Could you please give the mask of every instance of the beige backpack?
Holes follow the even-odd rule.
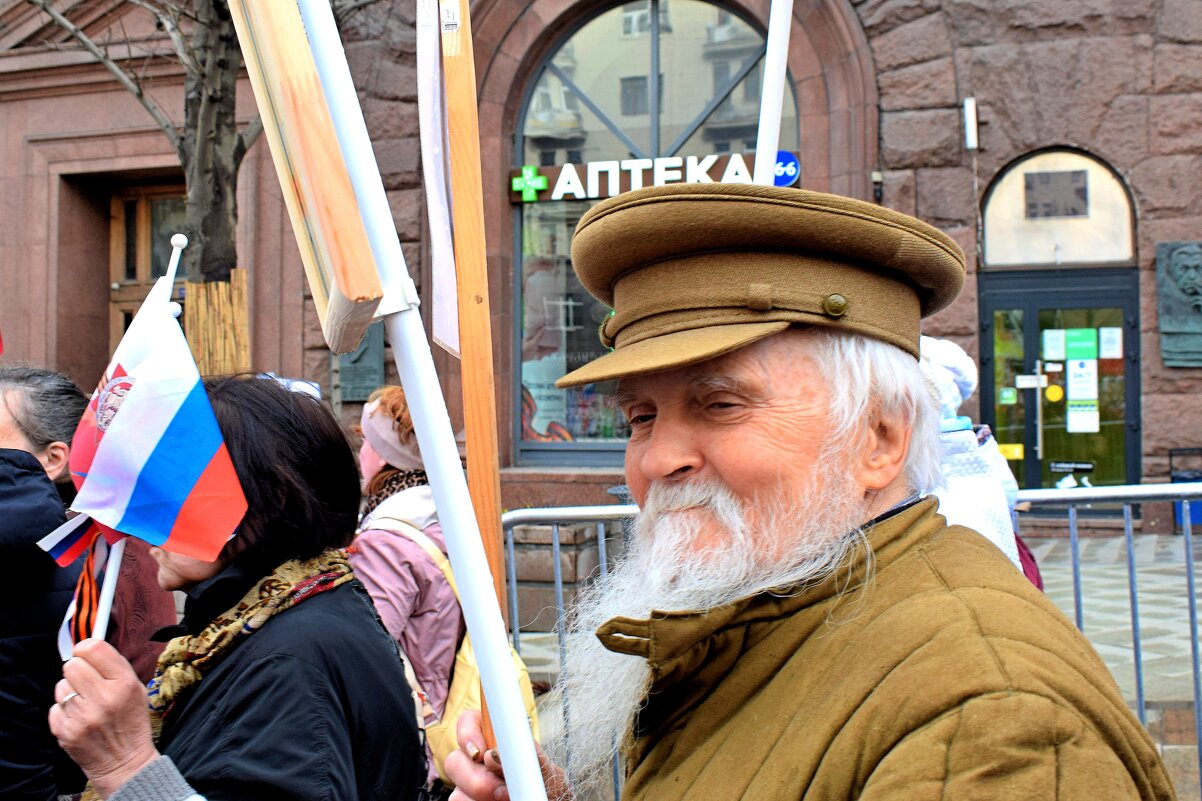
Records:
[[[424,727],[427,741],[434,758],[437,771],[444,783],[451,784],[444,767],[445,758],[458,747],[456,736],[456,721],[463,710],[481,710],[481,691],[478,667],[469,635],[465,635],[455,658],[445,707],[441,719]],[[458,599],[459,595],[456,582],[448,559],[433,541],[421,531],[407,522],[396,518],[373,518],[370,527],[385,530],[407,537],[421,548],[441,571]],[[539,738],[538,716],[528,669],[518,653],[510,647],[528,717],[535,740]],[[419,717],[432,715],[433,711],[429,706],[426,694],[411,670],[406,670],[407,678],[420,700]]]

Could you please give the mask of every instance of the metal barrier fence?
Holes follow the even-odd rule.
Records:
[[[1072,597],[1075,623],[1085,634],[1084,615],[1087,601],[1082,592],[1080,520],[1078,511],[1100,506],[1121,506],[1131,624],[1130,631],[1135,677],[1135,710],[1142,724],[1148,724],[1135,546],[1133,506],[1144,503],[1169,501],[1178,504],[1184,553],[1185,585],[1188,606],[1190,649],[1192,662],[1192,704],[1198,771],[1202,778],[1202,703],[1202,656],[1200,652],[1191,506],[1191,502],[1202,498],[1202,482],[1169,484],[1117,486],[1060,490],[1023,490],[1018,493],[1018,504],[1029,504],[1031,511],[1065,509],[1071,554]],[[565,606],[561,557],[560,526],[587,523],[596,525],[600,573],[597,580],[604,581],[610,567],[606,546],[606,523],[631,519],[639,509],[633,505],[606,505],[514,510],[503,515],[508,568],[508,599],[511,620],[519,621],[514,532],[515,526],[550,525],[558,653],[560,666],[566,663],[563,621]],[[1025,512],[1015,515],[1015,529],[1021,533],[1023,520],[1031,513]],[[518,627],[514,625],[513,638],[515,648],[520,652],[522,647]],[[620,794],[618,770],[615,764],[614,773],[615,799]]]

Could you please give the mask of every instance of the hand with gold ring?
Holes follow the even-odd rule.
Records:
[[[145,689],[130,665],[112,646],[101,640],[89,639],[76,644],[73,657],[63,665],[63,678],[55,687],[56,702],[49,712],[50,729],[62,747],[81,768],[101,797],[107,798],[158,756],[151,734]]]

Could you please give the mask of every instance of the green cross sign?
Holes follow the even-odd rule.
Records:
[[[521,176],[512,178],[511,183],[512,191],[521,192],[523,202],[530,202],[537,201],[537,192],[548,188],[548,177],[538,174],[538,166],[526,165],[521,167]]]

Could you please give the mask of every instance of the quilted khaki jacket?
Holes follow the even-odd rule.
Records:
[[[1175,798],[1172,787],[1151,740],[1124,703],[1109,673],[1082,635],[989,542],[968,529],[947,526],[929,498],[882,521],[867,531],[876,556],[874,575],[866,582],[863,554],[848,572],[793,597],[764,594],[706,613],[656,614],[651,621],[616,618],[597,632],[609,649],[647,658],[653,670],[653,687],[625,753],[628,776],[623,796],[626,801],[696,799],[779,801],[1008,799],[1074,801]]]

